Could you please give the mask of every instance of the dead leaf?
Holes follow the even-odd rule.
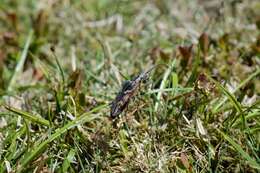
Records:
[[[69,78],[68,87],[76,91],[79,91],[81,89],[82,83],[82,74],[81,70],[78,69],[72,73],[71,74]]]
[[[35,32],[37,36],[42,36],[46,29],[47,29],[47,25],[48,15],[46,11],[42,10],[40,10],[37,15],[35,19],[33,19],[33,25]]]
[[[216,92],[215,89],[215,85],[209,80],[205,74],[201,73],[201,75],[200,73],[195,84],[195,88],[201,91],[202,91],[207,94],[211,93],[212,94]]]
[[[34,78],[38,81],[42,79],[43,79],[44,75],[42,71],[40,69],[34,68],[33,70],[33,74]]]
[[[4,84],[3,73],[4,62],[5,56],[4,52],[0,50],[0,88],[4,88]]]
[[[155,64],[158,59],[160,59],[166,62],[169,61],[170,57],[171,57],[169,53],[164,52],[160,47],[155,47],[151,49],[150,53],[149,53],[152,60],[154,64]]]
[[[252,52],[255,54],[260,54],[260,35],[259,35],[255,43],[251,45]]]
[[[180,157],[181,162],[186,169],[189,170],[190,173],[192,170],[192,168],[189,162],[187,155],[185,153],[181,153],[181,159]]]
[[[209,37],[206,33],[202,33],[200,37],[199,38],[199,42],[200,48],[202,52],[204,55],[205,56],[207,56],[209,49],[210,41]]]
[[[258,29],[259,31],[260,29],[260,16],[258,16],[255,23]]]
[[[12,32],[4,32],[2,37],[5,43],[9,45],[16,46],[18,45],[17,38],[17,37],[16,33]]]
[[[17,17],[16,13],[12,12],[7,12],[6,14],[7,18],[11,21],[12,26],[17,30]]]
[[[189,45],[191,46],[179,46],[179,50],[181,54],[181,56],[185,59],[190,59],[192,55],[192,51],[193,45]]]
[[[181,57],[182,57],[181,64],[182,67],[185,68],[188,66],[190,66],[192,62],[192,51],[193,45],[189,45],[191,46],[179,46],[179,49],[178,47]]]

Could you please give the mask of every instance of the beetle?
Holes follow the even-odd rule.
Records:
[[[154,69],[155,66],[152,67],[146,71],[141,73],[131,80],[128,80],[124,82],[119,93],[118,93],[113,101],[112,100],[111,106],[111,110],[110,115],[113,119],[120,115],[128,105],[132,97],[135,96],[141,83],[141,82],[145,81],[148,77],[150,72]]]

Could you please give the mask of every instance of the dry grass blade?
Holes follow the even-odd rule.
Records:
[[[259,131],[260,123],[260,90],[259,73],[260,37],[259,0],[197,1],[180,0],[124,1],[107,0],[69,1],[47,1],[37,1],[27,0],[17,1],[3,0],[0,5],[0,173],[11,172],[182,172],[235,172],[240,171],[257,173],[260,161],[259,153],[260,145]],[[226,134],[218,133],[215,128],[219,129]],[[209,79],[205,74],[209,74],[214,79]]]

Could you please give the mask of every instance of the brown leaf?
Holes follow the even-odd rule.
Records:
[[[79,69],[75,71],[71,74],[69,78],[68,87],[75,90],[75,91],[79,91],[81,87],[82,83],[82,74],[81,69],[80,71]]]
[[[17,41],[17,37],[16,33],[12,32],[4,32],[2,37],[5,43],[9,45],[17,46],[18,45]]]
[[[205,74],[201,73],[198,77],[195,86],[196,84],[195,88],[199,90],[204,91],[206,94],[211,93],[215,93],[215,85],[209,80]]]
[[[3,73],[3,69],[5,56],[4,52],[0,50],[0,88],[4,88],[4,84]]]
[[[162,59],[162,60],[167,62],[168,60],[169,62],[170,56],[170,55],[162,50],[160,47],[156,47],[152,48],[150,52],[150,56],[154,64],[158,59]]]
[[[33,75],[36,80],[40,80],[43,79],[44,75],[42,71],[40,69],[34,68]]]
[[[207,55],[209,49],[210,41],[209,37],[206,33],[202,33],[200,37],[199,38],[199,42],[200,48],[204,55],[204,56],[208,56]]]
[[[170,55],[161,50],[160,51],[160,58],[164,61],[169,61],[170,57]]]
[[[101,150],[104,154],[109,150],[109,134],[105,133],[100,129],[101,130],[99,130],[95,133],[90,136],[90,137],[94,144],[98,146],[99,150],[100,148]]]
[[[7,14],[6,12],[7,19],[9,19],[10,20],[13,27],[17,30],[17,15],[13,12],[8,12]]]
[[[181,54],[184,59],[190,59],[190,58],[192,55],[192,51],[193,45],[189,45],[191,46],[182,46],[184,47],[180,46],[179,45],[179,50]]]
[[[155,47],[151,49],[149,53],[149,54],[151,58],[153,63],[155,63],[159,55],[160,49],[159,47]]]
[[[44,32],[47,28],[47,23],[48,15],[46,11],[42,10],[40,10],[37,15],[35,19],[33,19],[33,25],[35,32],[37,36],[42,36]]]
[[[192,168],[189,162],[187,155],[185,153],[181,153],[181,159],[180,157],[181,162],[185,168],[191,172],[192,170]]]
[[[6,56],[4,52],[4,50],[3,52],[0,48],[0,70],[2,67],[1,65],[3,65],[3,62]]]
[[[192,59],[192,51],[193,45],[189,45],[191,46],[179,46],[178,48],[182,58],[181,63],[182,67],[186,67],[191,65]]]
[[[260,37],[259,35],[255,43],[251,45],[252,52],[255,54],[260,54]]]
[[[260,30],[260,16],[258,16],[255,23],[256,23],[257,28]]]

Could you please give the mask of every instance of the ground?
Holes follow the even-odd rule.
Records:
[[[260,2],[256,0],[213,0],[209,1],[199,0],[88,0],[78,1],[74,0],[41,0],[37,1],[27,0],[1,0],[0,7],[0,173],[9,172],[162,172],[258,172],[260,168],[260,24]],[[131,88],[130,83],[136,76],[154,66],[147,79],[140,82],[131,95],[119,91]],[[118,105],[121,99],[114,100],[119,93],[129,98],[120,115],[111,117],[111,103]]]

